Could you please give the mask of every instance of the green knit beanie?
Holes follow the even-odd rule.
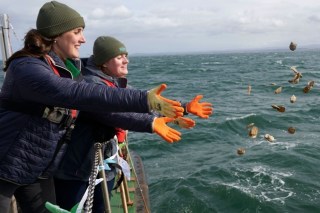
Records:
[[[93,49],[94,61],[97,66],[100,66],[107,61],[119,55],[124,54],[128,54],[126,48],[123,43],[122,43],[118,40],[112,37],[108,36],[100,36],[95,40]]]
[[[41,35],[46,36],[44,37],[52,38],[78,27],[86,27],[83,19],[78,12],[66,5],[56,1],[52,1],[44,4],[40,9],[38,15],[36,24],[37,28]]]

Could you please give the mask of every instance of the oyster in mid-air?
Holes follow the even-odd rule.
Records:
[[[299,72],[297,70],[295,66],[292,66],[290,69],[295,73],[294,77],[290,80],[287,82],[294,84],[300,83],[299,82],[300,78],[302,78],[302,74]]]
[[[251,85],[249,84],[247,90],[249,96],[251,93]]]
[[[303,90],[304,93],[308,93],[313,87],[314,85],[314,81],[309,81],[307,85]]]
[[[256,138],[257,135],[259,130],[258,129],[256,126],[253,126],[249,131],[249,136],[252,138]]]
[[[295,95],[292,95],[290,99],[291,104],[292,103],[295,103],[297,98],[296,97]]]
[[[289,48],[292,52],[293,51],[296,49],[297,45],[296,43],[292,42],[291,42],[289,46]]]
[[[265,134],[264,138],[268,141],[270,142],[274,142],[275,140],[275,139],[272,135],[268,134]]]
[[[288,131],[290,134],[294,134],[296,130],[294,127],[290,127],[289,126]]]
[[[285,112],[285,107],[281,105],[273,105],[275,104],[271,105],[272,107],[273,108],[280,112]]]
[[[237,150],[237,154],[240,155],[246,154],[245,153],[245,149],[243,148],[238,148]]]
[[[278,94],[282,92],[282,87],[278,87],[274,92],[276,94]]]

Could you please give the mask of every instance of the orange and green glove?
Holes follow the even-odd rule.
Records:
[[[181,128],[189,129],[194,127],[195,125],[195,121],[189,118],[183,117],[178,117],[180,118],[175,118],[177,119],[173,120],[173,123],[177,125]]]
[[[169,143],[171,143],[179,141],[181,138],[181,133],[178,131],[168,126],[167,125],[168,122],[172,122],[174,119],[174,118],[165,117],[161,117],[159,118],[155,118],[153,122],[153,131]]]
[[[212,104],[208,102],[204,102],[200,103],[199,101],[203,98],[203,95],[197,95],[190,102],[186,104],[186,109],[187,113],[191,113],[201,118],[205,118],[205,119],[209,118],[209,114],[210,116],[213,112],[213,109]]]
[[[153,110],[158,112],[162,115],[163,115],[167,117],[174,118],[181,117],[183,114],[184,109],[178,101],[174,101],[163,97],[161,96],[161,92],[165,90],[167,86],[165,85],[167,84],[161,84],[161,85],[153,89],[148,91],[148,102],[151,110]]]

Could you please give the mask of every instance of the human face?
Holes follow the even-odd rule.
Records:
[[[81,45],[81,44],[86,42],[83,33],[83,28],[79,27],[64,33],[59,36],[55,38],[55,41],[53,45],[53,50],[64,62],[67,58],[76,59],[74,58],[79,58],[79,49]]]
[[[112,77],[117,77],[117,78],[121,77],[125,77],[128,73],[128,69],[127,66],[129,62],[128,57],[127,59],[127,54],[121,54],[111,59],[101,66],[105,69],[101,70],[108,75]]]

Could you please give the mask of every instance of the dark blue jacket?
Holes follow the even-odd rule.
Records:
[[[94,142],[101,142],[109,140],[115,135],[114,127],[120,127],[124,129],[139,132],[147,132],[152,133],[152,123],[155,117],[155,115],[144,113],[108,113],[104,115],[104,118],[108,117],[108,119],[101,120],[101,117],[93,117],[92,115],[85,112],[80,112],[73,131],[72,134],[71,140],[68,146],[67,151],[59,167],[58,171],[55,172],[55,177],[60,179],[75,180],[88,181],[93,164],[94,156],[93,146]],[[92,57],[90,57],[87,62],[86,68],[82,72],[84,79],[88,82],[100,84],[106,86],[104,79],[115,84],[115,86],[125,88],[127,80],[123,78],[113,78],[103,73],[94,65]],[[109,121],[106,123],[102,122],[104,121]]]
[[[101,113],[113,111],[124,112],[149,112],[147,101],[147,91],[142,91],[123,89],[117,89],[95,84],[89,84],[83,81],[77,82],[66,77],[70,76],[64,64],[56,55],[52,54],[53,59],[62,77],[55,75],[47,62],[44,58],[24,57],[19,58],[12,61],[7,71],[0,94],[0,100],[9,100],[16,103],[20,106],[36,107],[43,106],[55,106],[76,109],[96,113]],[[64,133],[64,129],[59,125],[51,122],[37,115],[33,115],[16,111],[0,108],[0,179],[6,180],[18,184],[29,184],[34,182],[43,172],[47,167],[52,159],[57,143]],[[101,116],[100,119],[108,119],[108,117]]]

